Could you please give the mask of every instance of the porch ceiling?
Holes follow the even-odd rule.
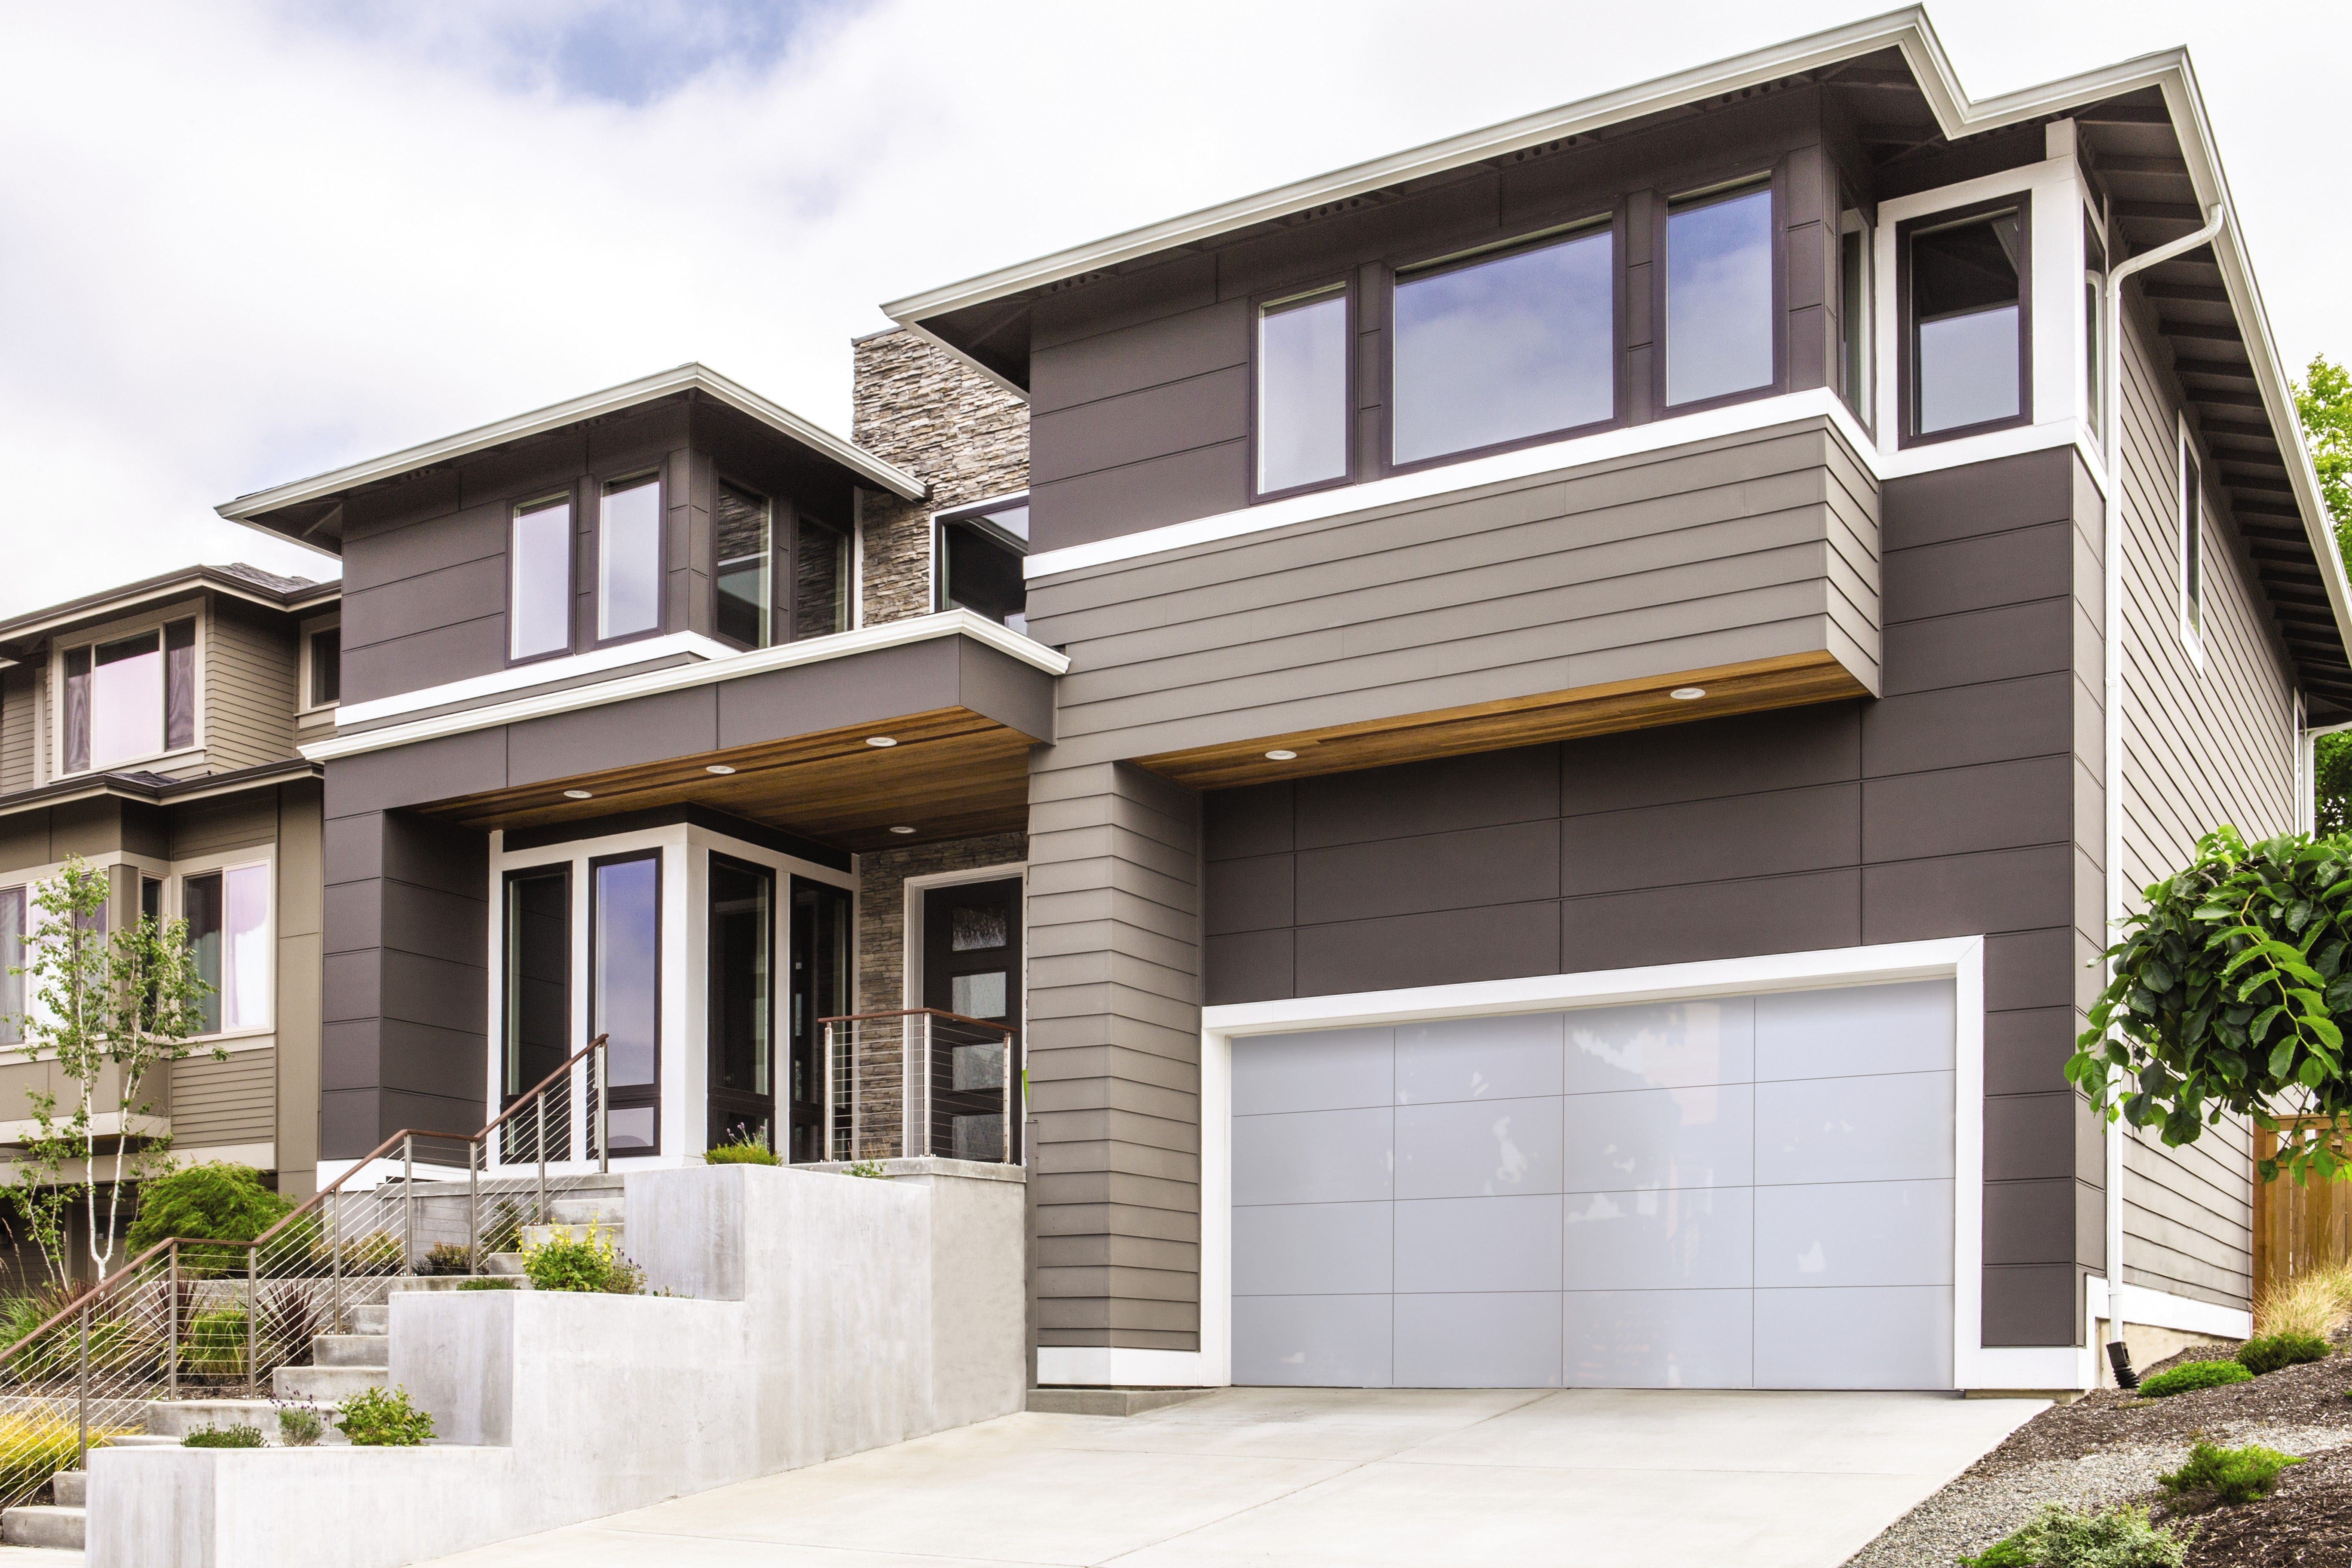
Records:
[[[953,707],[852,726],[455,797],[415,808],[421,813],[480,830],[559,827],[647,809],[692,803],[857,853],[1024,828],[1027,820],[1027,735],[968,708]],[[898,743],[886,748],[868,744],[874,736],[889,736]],[[590,800],[566,799],[565,790],[589,790]],[[731,767],[731,774],[713,774],[711,766]],[[912,826],[913,834],[894,834],[893,826]]]

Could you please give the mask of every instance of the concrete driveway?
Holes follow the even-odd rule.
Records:
[[[1832,1568],[2041,1408],[2042,1403],[1899,1394],[1657,1391],[1298,1391],[1236,1389],[1127,1419],[1024,1414],[444,1559],[439,1568],[968,1568],[1035,1564],[1178,1568],[1278,1562],[1288,1567],[1517,1563],[1614,1568],[1720,1563],[1749,1568]]]

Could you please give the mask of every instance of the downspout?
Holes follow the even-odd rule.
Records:
[[[2107,330],[2104,345],[2101,449],[2107,479],[2105,518],[2102,532],[2103,579],[2105,856],[2106,941],[2110,942],[2126,912],[2126,885],[2123,868],[2123,753],[2122,479],[2119,449],[2123,284],[2132,275],[2212,242],[2225,226],[2226,211],[2218,202],[2208,210],[2206,223],[2195,232],[2109,267],[2103,305]],[[2106,1124],[2105,1149],[2105,1247],[2109,1342],[2123,1340],[2122,1293],[2124,1286],[2124,1125],[2118,1119]],[[2103,978],[2114,978],[2110,962]]]

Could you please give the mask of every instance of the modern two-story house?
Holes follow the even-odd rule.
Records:
[[[302,747],[324,771],[322,1165],[358,1159],[403,1125],[471,1130],[597,1034],[606,1036],[614,1160],[671,1162],[749,1136],[799,1162],[916,1151],[1027,1163],[1039,1380],[1045,1384],[2066,1388],[2095,1381],[2102,1340],[2242,1332],[2250,1293],[2250,1163],[2242,1128],[2173,1152],[2102,1126],[2062,1079],[2112,919],[2218,822],[2264,834],[2303,819],[2309,727],[2352,717],[2347,591],[2185,56],[2160,56],[1982,104],[1963,93],[1922,14],[1906,12],[1262,194],[893,303],[894,328],[857,342],[851,442],[697,364],[227,503],[223,515],[341,553],[344,684],[332,733]],[[969,1051],[920,1092],[891,1077],[919,1016],[1017,1030],[1027,1110],[968,1103],[948,1142],[911,1110],[1008,1059]]]
[[[113,896],[100,919],[185,918],[210,994],[193,1052],[147,1086],[152,1110],[133,1134],[167,1134],[184,1158],[233,1160],[268,1172],[289,1195],[313,1191],[318,1154],[320,768],[298,753],[303,740],[331,734],[339,692],[339,588],[236,565],[192,567],[0,622],[0,1145],[32,1131],[28,1091],[72,1097],[52,1064],[23,1054],[15,1019],[27,1010],[25,943],[40,927],[37,886],[76,855],[110,872]],[[110,1109],[96,1131],[118,1131]]]

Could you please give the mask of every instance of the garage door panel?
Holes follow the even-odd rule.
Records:
[[[1900,984],[1762,995],[1757,999],[1755,1074],[1759,1080],[1948,1070],[1952,1066],[1956,998],[1950,982],[1932,981]]]
[[[1952,1299],[1950,1290],[1931,1286],[1844,1289],[1762,1289],[1755,1293],[1755,1372],[1758,1386],[1832,1388],[1948,1388],[1952,1380]]]
[[[1953,1281],[1953,1183],[1948,1179],[1885,1183],[1862,1182],[1756,1188],[1756,1282],[1759,1287],[1790,1288],[1822,1287],[1950,1286]]]
[[[1563,1184],[1570,1191],[1618,1191],[1647,1188],[1748,1185],[1753,1180],[1754,1090],[1749,1084],[1731,1084],[1612,1094],[1570,1095],[1564,1099]]]
[[[1307,1033],[1254,1038],[1234,1055],[1232,1092],[1234,1115],[1384,1106],[1394,1102],[1394,1029],[1383,1027]]]
[[[1561,1101],[1558,1097],[1401,1106],[1396,1112],[1396,1194],[1400,1199],[1507,1195],[1556,1193],[1561,1189]]]
[[[1238,1295],[1388,1294],[1393,1288],[1391,1206],[1385,1202],[1237,1206],[1233,1219],[1233,1288]]]
[[[1755,1085],[1755,1181],[1759,1184],[1930,1179],[1949,1175],[1953,1165],[1953,1073],[1937,1072],[1861,1078],[1802,1079]]]
[[[1400,1292],[1558,1291],[1560,1283],[1561,1200],[1558,1195],[1402,1201],[1395,1207],[1395,1289]]]
[[[1567,1015],[1565,1088],[1570,1093],[1606,1092],[1745,1081],[1753,1077],[1755,1003],[1747,997],[1734,999],[1673,1002],[1581,1010]]]
[[[1290,1204],[1384,1200],[1392,1196],[1393,1110],[1384,1108],[1235,1117],[1232,1153],[1234,1188],[1237,1204]]]
[[[1391,1386],[1392,1297],[1381,1295],[1236,1297],[1234,1302],[1234,1379],[1243,1384],[1360,1387]]]
[[[1563,1297],[1565,1384],[1574,1387],[1669,1387],[1741,1388],[1754,1385],[1752,1350],[1752,1292],[1746,1290],[1667,1290],[1660,1291],[1568,1291]]]
[[[1687,1289],[1743,1289],[1751,1285],[1754,1246],[1753,1190],[1747,1188],[1573,1194],[1564,1198],[1563,1287],[1572,1290],[1638,1290]]]
[[[1562,1373],[1560,1296],[1556,1292],[1459,1293],[1398,1296],[1395,1304],[1394,1381],[1406,1387],[1558,1387]]]
[[[1395,1089],[1398,1104],[1412,1104],[1559,1095],[1562,1089],[1562,1015],[1546,1015],[1447,1020],[1401,1026],[1395,1030]]]

